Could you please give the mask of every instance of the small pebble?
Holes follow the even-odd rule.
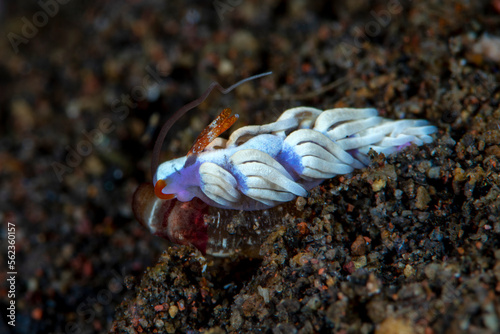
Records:
[[[164,323],[163,320],[159,319],[158,318],[155,322],[155,327],[159,329],[162,329],[164,327]]]
[[[415,272],[414,268],[411,265],[407,264],[404,269],[404,273],[405,277],[409,278],[408,277],[412,276]]]
[[[386,184],[387,181],[384,179],[376,179],[372,184],[372,190],[375,192],[377,192],[385,188]]]
[[[412,327],[408,321],[403,319],[391,317],[386,319],[379,325],[375,331],[375,334],[414,334],[415,332]]]
[[[306,199],[303,197],[299,196],[296,200],[296,207],[298,211],[302,211],[304,207],[307,203]]]
[[[173,318],[177,315],[178,311],[178,307],[174,305],[172,305],[170,306],[168,311],[171,318]]]
[[[421,186],[417,189],[417,194],[415,204],[418,209],[423,210],[427,207],[427,205],[431,200],[431,198],[428,192],[425,187]]]
[[[363,255],[354,260],[353,261],[355,269],[359,269],[365,267],[367,263],[367,259],[366,256]]]
[[[353,255],[358,256],[364,255],[366,252],[366,242],[363,236],[362,235],[358,235],[358,236],[351,246],[351,250],[353,254]]]
[[[427,176],[432,179],[438,179],[440,176],[440,167],[431,167],[427,172]]]
[[[231,313],[230,322],[231,326],[236,330],[238,330],[241,326],[243,323],[243,319],[241,315],[238,311],[234,311]]]

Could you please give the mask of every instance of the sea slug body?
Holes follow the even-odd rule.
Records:
[[[357,109],[351,108],[336,108],[323,111],[312,107],[299,107],[287,110],[273,123],[263,125],[245,126],[232,133],[227,140],[215,137],[235,121],[235,115],[230,119],[228,109],[200,135],[197,142],[187,156],[162,163],[157,169],[153,180],[157,196],[164,198],[176,198],[181,201],[189,201],[196,197],[209,205],[225,209],[252,210],[266,209],[292,200],[298,196],[307,196],[307,191],[318,185],[323,181],[338,175],[348,174],[354,170],[365,167],[369,162],[368,153],[370,149],[388,155],[396,152],[412,143],[419,146],[433,141],[431,135],[438,129],[424,120],[392,120],[379,117],[376,109],[370,108]],[[223,124],[221,131],[213,131]]]

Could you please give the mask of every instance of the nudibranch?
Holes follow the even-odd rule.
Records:
[[[393,120],[380,117],[374,108],[338,108],[323,110],[310,107],[299,107],[286,110],[275,122],[263,125],[245,126],[233,132],[227,140],[217,137],[236,121],[237,115],[231,116],[231,109],[225,109],[200,135],[186,156],[165,162],[158,166],[158,157],[165,134],[171,126],[182,114],[200,104],[214,87],[225,93],[242,83],[270,73],[265,73],[244,80],[226,89],[215,83],[198,99],[180,110],[162,130],[154,150],[152,168],[154,191],[157,197],[187,202],[197,198],[211,206],[225,209],[246,210],[262,210],[290,201],[299,196],[307,196],[309,190],[331,177],[350,173],[354,170],[366,167],[369,162],[368,153],[370,149],[387,156],[411,144],[419,146],[433,141],[431,135],[438,129],[424,120]]]

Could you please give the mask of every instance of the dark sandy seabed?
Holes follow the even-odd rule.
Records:
[[[2,45],[0,49],[0,204],[2,254],[6,254],[7,221],[16,224],[16,328],[10,327],[2,315],[0,332],[25,333],[248,333],[500,333],[500,108],[500,1],[352,1],[348,4],[338,1],[153,1],[74,1],[59,6],[57,12],[15,51],[6,36],[10,31],[22,37],[23,25],[43,9],[35,2],[2,3]],[[271,70],[273,75],[244,85],[225,97],[215,92],[204,104],[180,120],[166,141],[162,160],[184,155],[200,131],[226,106],[241,114],[237,126],[269,123],[290,107],[306,105],[324,109],[335,107],[376,107],[385,118],[427,119],[440,129],[431,145],[409,147],[391,157],[372,154],[372,165],[349,176],[332,178],[310,192],[310,196],[266,212],[221,215],[232,241],[224,250],[233,254],[227,258],[204,257],[193,247],[173,245],[152,235],[135,221],[130,206],[132,194],[141,182],[150,181],[149,163],[158,126],[175,110],[195,98],[215,79],[227,87],[244,77]],[[5,255],[0,256],[0,304],[3,313],[9,303]],[[72,150],[86,150],[84,130],[95,135],[89,151],[70,157]],[[260,240],[247,248],[233,245],[260,231]],[[66,166],[57,176],[53,166]],[[215,246],[220,240],[214,235],[210,242]]]

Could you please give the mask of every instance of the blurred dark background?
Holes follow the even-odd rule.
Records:
[[[436,45],[446,48],[450,36],[462,36],[456,59],[464,59],[486,73],[492,68],[470,53],[475,40],[498,27],[499,1],[483,1],[472,4],[450,1],[443,7],[430,0],[425,6],[401,1],[401,16],[393,16],[389,25],[368,39],[353,28],[374,20],[372,12],[387,9],[387,2],[358,0],[347,4],[335,1],[269,1],[243,0],[239,6],[218,8],[213,1],[0,1],[0,203],[1,239],[0,306],[3,315],[9,301],[6,269],[7,222],[16,225],[16,328],[9,327],[4,316],[0,322],[0,333],[90,333],[108,331],[116,308],[126,295],[126,285],[140,278],[147,267],[155,264],[167,242],[152,236],[135,221],[130,208],[131,196],[140,183],[150,181],[149,163],[158,127],[174,111],[194,99],[215,79],[225,86],[251,75],[271,70],[275,75],[265,83],[252,83],[230,96],[216,95],[190,116],[180,120],[164,145],[163,159],[184,155],[195,137],[223,106],[232,105],[241,116],[240,124],[259,124],[274,117],[287,107],[308,104],[317,107],[330,106],[344,97],[351,107],[374,106],[395,118],[410,113],[419,118],[426,118],[458,135],[464,134],[467,118],[460,120],[461,107],[436,106],[415,110],[408,106],[393,109],[389,104],[417,96],[421,87],[417,77],[421,63],[424,78],[446,83],[454,66],[441,56],[449,51],[434,52]],[[384,93],[366,94],[366,86],[350,82],[350,95],[344,94],[348,88],[329,91],[321,98],[304,96],[354,72],[360,80],[389,73],[408,78],[389,98]],[[384,69],[385,54],[375,51],[373,46],[404,51],[390,62],[395,66],[390,71]],[[430,36],[439,42],[432,46],[419,43]],[[485,59],[499,57],[493,50],[481,52]],[[479,82],[492,86],[496,84],[487,78]],[[373,84],[370,90],[385,85],[386,81]],[[411,26],[405,29],[406,17],[411,17]],[[343,40],[350,48],[338,49]],[[413,58],[414,48],[418,48],[420,55]],[[357,46],[356,39],[367,39]],[[442,114],[444,108],[454,112]],[[478,19],[468,17],[472,12]]]

